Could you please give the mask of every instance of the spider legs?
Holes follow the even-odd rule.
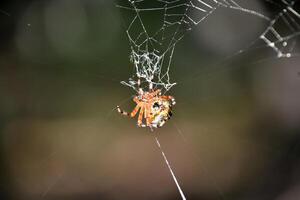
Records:
[[[117,105],[117,110],[120,114],[131,117],[134,117],[137,113],[140,108],[140,105],[137,105],[131,113],[129,113],[123,110],[118,106]]]
[[[153,83],[151,81],[149,84],[149,89],[150,91],[153,90]]]
[[[135,115],[138,113],[139,109],[140,111],[138,118],[138,122],[137,125],[140,127],[146,127],[145,123],[144,125],[143,122],[144,109],[141,105],[137,105],[131,113],[129,113],[123,110],[118,106],[117,107],[117,111],[121,114],[132,118],[136,116]]]
[[[138,90],[139,89],[141,89],[141,81],[140,77],[137,81]],[[152,90],[153,88],[153,84],[150,80],[149,85],[149,90]],[[147,82],[148,82],[148,81],[147,80]]]
[[[172,106],[174,106],[176,103],[175,98],[172,96],[162,96],[161,98],[166,100],[171,101]]]
[[[140,127],[146,127],[145,123],[144,125],[143,122],[143,115],[145,111],[144,107],[142,107],[139,114],[138,119],[137,125]]]
[[[130,116],[129,113],[123,110],[118,106],[117,107],[117,111],[121,114],[126,116]]]
[[[142,93],[143,95],[144,91],[141,86],[141,79],[139,79],[137,81],[137,85],[138,91],[141,95]],[[150,80],[149,84],[148,88],[149,86],[149,91],[153,91],[153,81],[152,83]],[[158,90],[157,94],[160,93],[160,90]]]
[[[139,94],[143,94],[144,91],[143,90],[141,87],[141,81],[142,80],[138,79],[137,84],[138,88],[138,92]]]
[[[151,109],[149,105],[148,104],[145,108],[144,117],[146,120],[146,125],[149,127],[151,127],[150,121],[150,117]]]
[[[163,95],[160,89],[153,89],[153,83],[148,81],[149,86],[149,90],[144,91],[142,87],[142,83],[140,79],[138,79],[135,86],[135,90],[139,93],[132,99],[136,103],[136,107],[131,112],[127,112],[123,110],[117,105],[117,111],[121,114],[133,118],[138,114],[137,126],[142,127],[149,127],[150,129],[162,127],[172,116],[172,106],[176,104],[175,98],[172,96]]]
[[[174,105],[176,104],[175,98],[173,96],[169,96],[167,97],[171,100],[171,104]]]

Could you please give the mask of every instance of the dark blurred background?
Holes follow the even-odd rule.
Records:
[[[278,59],[271,48],[255,46],[239,54],[234,53],[242,50],[260,35],[269,24],[258,18],[238,11],[221,9],[198,26],[177,45],[170,74],[172,81],[179,83],[168,93],[174,96],[178,102],[174,109],[174,116],[165,126],[153,133],[149,130],[136,127],[136,119],[132,120],[119,116],[115,109],[116,104],[130,110],[135,106],[131,99],[135,92],[119,83],[133,75],[133,68],[129,60],[130,50],[125,32],[127,27],[126,16],[114,5],[120,2],[97,0],[66,0],[32,1],[1,0],[0,5],[0,199],[26,200],[31,199],[65,200],[89,199],[181,199],[155,143],[154,134],[158,134],[159,139],[188,199],[221,200],[295,200],[300,198],[300,58]],[[261,0],[243,1],[243,6],[256,9],[269,16],[278,12],[277,8]]]

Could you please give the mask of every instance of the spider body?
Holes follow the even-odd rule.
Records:
[[[169,120],[172,115],[172,106],[176,104],[174,97],[170,96],[166,96],[161,94],[161,90],[157,89],[156,90],[152,89],[152,84],[149,85],[149,91],[144,91],[140,86],[140,81],[138,81],[139,90],[137,95],[132,100],[137,104],[131,113],[129,113],[123,110],[118,106],[117,107],[118,112],[123,115],[131,117],[135,117],[139,111],[137,125],[140,127],[144,127],[157,128],[161,127],[165,124],[167,120]],[[143,122],[146,121],[146,124]]]
[[[169,101],[173,99],[175,99],[169,96],[170,100],[158,100],[152,105],[152,113],[149,114],[152,114],[152,120],[151,125],[156,128],[161,127],[165,124],[165,122],[171,118],[172,114],[172,103]],[[167,97],[168,99],[168,96]]]

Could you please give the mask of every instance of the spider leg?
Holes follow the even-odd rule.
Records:
[[[153,83],[151,81],[149,84],[149,90],[152,91],[153,89]]]
[[[159,123],[157,127],[159,128],[163,126],[166,122],[166,120],[163,120],[160,124]]]
[[[131,116],[133,118],[137,113],[141,107],[139,103],[130,114],[130,118]]]
[[[121,114],[127,116],[129,116],[129,113],[123,110],[118,106],[117,107],[117,111]]]
[[[139,89],[141,84],[141,80],[139,78],[137,82],[138,89]]]
[[[171,99],[171,104],[174,105],[176,104],[175,98],[173,96],[169,96],[170,101]]]
[[[146,125],[142,123],[144,111],[146,109],[143,107],[141,107],[140,112],[138,118],[137,126],[138,125],[140,127],[146,127]]]
[[[150,107],[148,104],[145,108],[144,117],[146,120],[146,125],[150,127],[151,126],[150,123],[150,114],[151,110],[150,112]]]
[[[161,98],[172,102],[170,103],[173,105],[177,104],[176,103],[175,98],[172,96],[161,96]]]
[[[131,113],[129,113],[123,110],[118,106],[117,107],[117,111],[121,114],[126,116],[133,117],[135,116],[140,108],[140,105],[138,104]]]
[[[160,95],[161,91],[162,90],[158,89],[153,92],[153,96],[155,96]]]
[[[143,94],[144,92],[142,88],[141,87],[141,81],[142,80],[138,79],[137,84],[138,88],[138,92],[139,94]]]

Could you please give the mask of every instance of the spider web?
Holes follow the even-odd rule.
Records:
[[[183,39],[187,32],[190,32],[196,26],[203,22],[220,9],[234,10],[262,19],[266,25],[264,31],[258,34],[257,39],[250,44],[246,48],[238,50],[237,54],[242,53],[252,48],[257,45],[260,47],[267,47],[274,53],[276,58],[290,58],[297,55],[296,51],[297,40],[300,33],[300,14],[296,9],[296,1],[281,0],[276,2],[269,0],[265,0],[264,3],[277,8],[277,13],[264,13],[261,11],[244,6],[245,1],[225,0],[154,0],[129,0],[118,5],[126,15],[125,19],[129,19],[126,31],[130,46],[130,60],[133,64],[134,68],[134,74],[127,80],[120,83],[137,91],[138,89],[138,79],[144,83],[143,88],[152,87],[161,89],[166,92],[172,88],[177,83],[172,81],[170,76],[172,60],[177,43]],[[184,194],[167,158],[165,155],[157,138],[155,139],[180,194],[182,199],[186,199]]]
[[[277,7],[278,12],[274,15],[270,14],[266,14],[243,5],[246,1],[224,0],[150,0],[129,0],[117,5],[126,15],[129,20],[126,32],[130,45],[131,52],[130,59],[134,67],[134,75],[127,81],[121,81],[122,84],[137,90],[137,79],[140,79],[146,83],[150,84],[157,88],[163,89],[167,91],[177,84],[170,79],[170,68],[176,45],[186,34],[213,14],[220,9],[229,9],[238,11],[252,15],[265,21],[267,25],[265,30],[259,36],[257,41],[253,42],[250,47],[259,41],[276,53],[276,58],[288,58],[296,55],[295,50],[297,39],[300,33],[300,13],[295,9],[296,5],[296,1],[281,0],[277,2],[270,0],[266,0],[263,2]],[[149,19],[152,16],[155,15],[156,19]],[[241,49],[239,53],[243,52],[247,49]]]
[[[168,0],[164,1],[154,0],[124,1],[119,6],[126,15],[125,20],[129,19],[128,27],[126,29],[126,33],[128,37],[131,51],[130,56],[133,63],[134,71],[131,78],[127,81],[122,82],[123,84],[137,90],[136,78],[141,78],[146,83],[153,83],[155,87],[163,88],[167,91],[172,88],[175,84],[170,77],[172,61],[176,45],[185,37],[187,33],[203,22],[219,10],[224,9],[230,10],[252,15],[265,21],[266,27],[263,32],[257,34],[257,40],[249,46],[250,49],[256,46],[265,47],[271,51],[276,58],[289,58],[294,56],[298,56],[296,48],[300,33],[299,14],[297,7],[300,1],[273,1],[265,0],[264,2],[277,8],[279,12],[271,13],[260,12],[248,8],[247,1],[210,1],[206,0],[200,1],[192,1]],[[57,162],[64,159],[65,154],[61,152],[60,145],[69,147],[71,145],[64,142],[55,146],[58,150],[54,154],[49,154],[42,164],[47,163],[51,163],[51,158]],[[53,189],[64,176],[64,172],[55,174],[53,183],[48,185],[42,194],[42,198],[47,198]],[[158,16],[149,23],[149,15],[153,16],[154,13]],[[70,139],[70,135],[66,136],[67,141],[75,141],[74,139]],[[107,142],[104,140],[96,140],[95,146],[99,145],[99,141]],[[237,52],[246,52],[245,48]],[[65,159],[67,164],[71,160]],[[117,133],[118,129],[112,129]],[[72,131],[64,131],[64,134]],[[169,167],[170,162],[166,161]],[[26,185],[31,185],[25,181]],[[95,158],[102,156],[96,155]],[[97,126],[100,126],[97,120]],[[98,131],[95,135],[99,135]]]

